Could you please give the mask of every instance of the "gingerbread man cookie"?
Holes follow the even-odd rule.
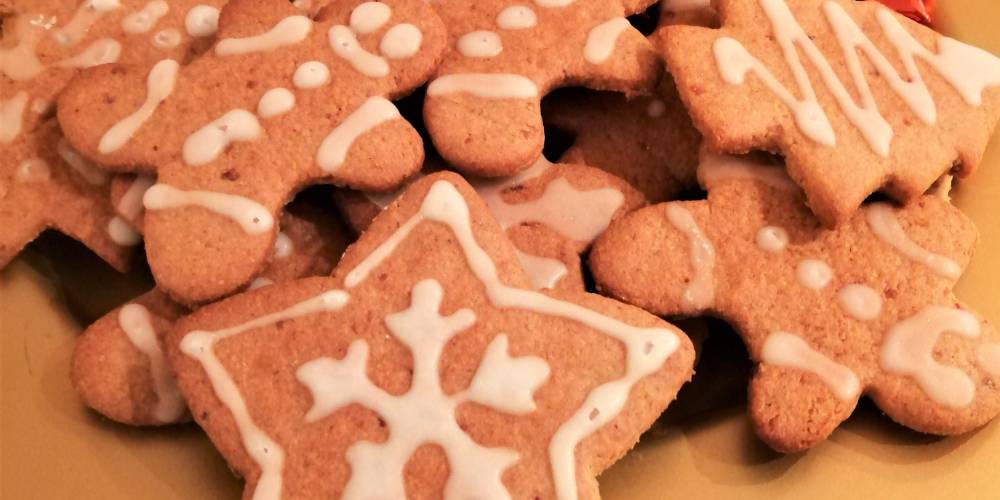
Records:
[[[450,50],[427,90],[424,112],[427,129],[437,150],[452,165],[464,173],[490,177],[513,175],[531,166],[541,156],[544,137],[540,108],[541,98],[552,89],[562,86],[581,86],[602,90],[612,90],[633,94],[651,92],[660,78],[662,64],[648,41],[624,17],[641,11],[654,2],[643,0],[538,0],[534,2],[443,0],[432,3],[448,25]]]
[[[284,0],[233,0],[223,9],[215,46],[183,68],[170,59],[159,62],[152,69],[121,66],[98,67],[77,79],[60,98],[59,117],[70,139],[84,155],[110,169],[157,174],[157,183],[144,195],[146,244],[151,267],[160,287],[180,302],[193,303],[214,299],[245,285],[265,263],[276,232],[273,221],[289,197],[306,185],[325,182],[372,190],[390,190],[419,169],[424,151],[418,133],[402,118],[390,100],[405,95],[428,79],[444,51],[446,37],[442,21],[420,0],[365,2],[346,0],[330,2],[313,21]],[[189,266],[191,262],[221,262],[225,265]]]
[[[918,431],[941,435],[961,434],[983,425],[1000,413],[1000,334],[955,297],[952,288],[971,257],[978,233],[969,219],[942,197],[925,196],[900,209],[882,201],[867,205],[837,229],[825,229],[806,206],[803,194],[780,167],[707,153],[698,177],[709,194],[705,201],[664,203],[639,210],[614,223],[596,243],[589,259],[597,285],[606,293],[661,315],[718,315],[735,326],[758,366],[750,387],[750,414],[759,436],[778,451],[802,451],[823,441],[853,410],[860,396],[869,395],[893,420]]]
[[[131,425],[163,425],[183,421],[190,418],[163,353],[163,342],[167,333],[179,318],[190,313],[189,309],[172,301],[161,291],[154,289],[105,315],[87,328],[78,340],[73,353],[71,375],[73,385],[86,405],[112,420]],[[249,286],[254,289],[303,277],[328,274],[348,243],[346,230],[333,217],[297,202],[283,216],[271,263]]]
[[[879,190],[903,204],[918,199],[940,176],[952,170],[965,177],[978,165],[1000,112],[1000,59],[983,50],[946,38],[874,1],[831,0],[722,0],[716,3],[723,25],[717,30],[688,26],[669,26],[661,30],[661,43],[667,64],[695,123],[713,150],[742,154],[754,149],[784,154],[789,174],[805,191],[811,209],[827,227],[846,222],[869,195]]]
[[[247,498],[307,497],[598,498],[596,475],[624,454],[667,405],[690,374],[694,353],[682,332],[646,312],[587,292],[533,292],[502,230],[473,190],[457,174],[437,173],[415,183],[375,220],[357,243],[350,247],[330,278],[310,278],[242,294],[204,308],[182,321],[169,337],[168,356],[195,417],[236,472],[247,479]]]
[[[191,1],[86,0],[79,2],[44,0],[15,2],[10,5],[10,17],[4,17],[0,43],[0,207],[0,226],[11,228],[0,236],[0,268],[4,265],[43,229],[52,227],[81,241],[119,270],[124,270],[132,247],[138,240],[121,219],[113,218],[107,202],[106,175],[92,166],[65,141],[51,117],[55,97],[82,68],[118,61],[142,65],[166,57],[181,59],[212,35],[221,0]]]

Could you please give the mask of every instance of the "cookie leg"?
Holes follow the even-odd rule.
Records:
[[[764,364],[760,364],[751,382],[749,393],[749,412],[758,436],[776,451],[787,453],[802,452],[826,439],[840,423],[848,418],[857,404],[857,398],[847,401],[839,399],[824,382],[814,375],[803,371]]]

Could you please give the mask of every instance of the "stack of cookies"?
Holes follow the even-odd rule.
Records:
[[[1000,334],[952,293],[976,246],[977,229],[947,198],[952,179],[975,171],[1000,114],[1000,58],[937,33],[873,1],[827,0],[544,0],[524,1],[380,0],[0,0],[0,267],[47,227],[71,235],[124,273],[142,245],[157,287],[90,324],[78,341],[70,372],[83,403],[112,420],[140,427],[196,421],[245,484],[247,498],[598,498],[596,476],[629,451],[693,376],[702,316],[722,318],[739,333],[755,366],[749,389],[749,415],[760,438],[779,452],[802,452],[826,439],[866,395],[901,426],[948,436],[976,429],[1000,414]],[[335,185],[322,196],[296,196],[314,185]]]

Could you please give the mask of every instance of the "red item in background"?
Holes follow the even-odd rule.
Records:
[[[931,25],[935,0],[877,0],[902,14],[924,24]]]

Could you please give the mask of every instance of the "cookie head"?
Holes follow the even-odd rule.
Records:
[[[693,356],[689,341],[675,328],[640,310],[583,291],[533,292],[504,234],[468,185],[454,174],[436,174],[416,183],[373,222],[358,242],[348,250],[332,276],[267,287],[202,309],[173,331],[169,354],[194,415],[236,470],[248,480],[248,493],[258,497],[369,495],[388,498],[411,496],[506,497],[597,497],[595,475],[628,450],[689,375]]]
[[[660,204],[641,209],[612,224],[595,245],[589,261],[599,289],[661,315],[716,315],[732,323],[758,367],[750,386],[750,414],[759,435],[776,450],[790,452],[806,450],[822,441],[852,412],[860,395],[867,394],[895,421],[921,432],[942,435],[962,434],[985,424],[1000,412],[996,362],[991,356],[1000,340],[997,330],[957,300],[952,288],[969,261],[978,235],[970,220],[943,198],[927,195],[900,209],[884,202],[871,203],[837,229],[826,229],[807,207],[803,194],[778,166],[744,158],[722,157],[706,154],[699,169],[699,178],[708,192],[708,200]]]
[[[758,2],[727,0],[716,3],[723,24],[720,30],[674,25],[661,30],[660,41],[667,63],[693,119],[714,150],[740,154],[757,149],[785,155],[790,176],[804,189],[814,213],[829,227],[845,222],[871,193],[880,190],[904,204],[917,198],[953,166],[959,175],[969,175],[978,164],[1000,113],[1000,59],[987,52],[938,34],[876,2],[808,0],[765,0]]]

